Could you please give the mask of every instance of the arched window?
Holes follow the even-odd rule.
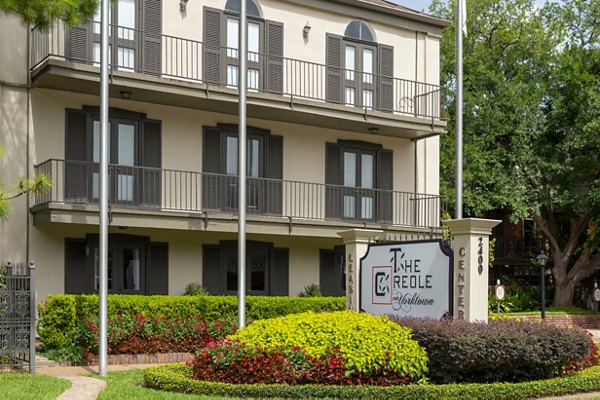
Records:
[[[371,42],[376,42],[375,35],[371,27],[364,22],[357,20],[352,20],[347,26],[344,35],[345,37],[350,38]]]
[[[326,56],[328,68],[327,73],[327,100],[333,102],[369,109],[374,109],[390,112],[393,108],[393,47],[377,43],[374,30],[365,22],[358,20],[353,20],[347,24],[343,36],[328,33]]]
[[[239,22],[240,0],[227,0],[224,11],[204,7],[204,78],[206,82],[234,88],[238,87],[239,63]],[[262,12],[259,4],[254,0],[246,0],[248,20],[247,25],[248,29],[247,82],[248,89],[256,91],[265,91],[281,93],[283,88],[283,24],[263,19]]]
[[[246,0],[247,15],[258,18],[262,18],[262,12],[259,5],[255,1],[251,0]],[[240,14],[240,0],[228,0],[225,6],[225,10],[230,12]]]

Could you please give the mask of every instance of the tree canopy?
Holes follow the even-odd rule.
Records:
[[[42,28],[46,28],[55,20],[62,20],[68,25],[78,25],[91,19],[99,5],[99,0],[0,0],[0,13],[17,16],[23,21],[28,24]]]
[[[468,36],[464,41],[464,194],[465,216],[484,216],[487,211],[500,208],[510,210],[513,218],[532,217],[545,237],[553,260],[553,273],[556,288],[555,305],[571,304],[574,285],[592,274],[600,265],[600,233],[596,227],[600,221],[600,34],[600,3],[581,0],[564,0],[563,4],[551,3],[538,9],[533,0],[469,0],[468,5]],[[455,25],[444,32],[441,49],[442,65],[442,83],[449,88],[445,103],[448,114],[448,135],[442,138],[441,153],[441,191],[453,202],[454,198],[455,80]],[[442,1],[433,1],[431,12],[454,21],[454,8]]]

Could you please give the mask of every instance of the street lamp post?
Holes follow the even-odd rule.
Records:
[[[536,258],[536,259],[540,267],[541,289],[541,317],[543,321],[545,318],[545,266],[547,262],[550,258],[545,254],[543,249]]]

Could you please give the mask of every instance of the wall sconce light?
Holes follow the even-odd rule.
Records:
[[[375,135],[379,133],[379,128],[375,127],[369,127],[368,130],[369,133],[373,135]]]
[[[187,7],[188,0],[180,0],[180,12],[182,13],[186,12],[186,5]]]
[[[132,92],[130,91],[120,91],[119,94],[122,99],[129,100],[131,98]]]
[[[311,28],[311,27],[308,22],[307,22],[305,26],[303,28],[303,38],[307,39],[309,35]]]

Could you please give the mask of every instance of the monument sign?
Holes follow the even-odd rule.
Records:
[[[402,242],[387,244],[370,244],[365,255],[361,260],[360,269],[360,309],[373,315],[392,315],[403,317],[423,318],[428,317],[438,319],[453,313],[453,260],[452,251],[444,246],[442,240],[429,240],[415,242]]]

